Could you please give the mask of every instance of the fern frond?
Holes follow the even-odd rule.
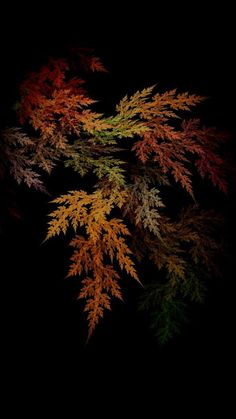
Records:
[[[71,264],[68,276],[74,276],[86,273],[86,278],[83,282],[83,287],[79,297],[87,300],[84,311],[88,312],[89,332],[90,336],[99,320],[103,315],[104,309],[110,309],[110,296],[121,298],[120,286],[118,285],[119,276],[112,264],[116,261],[119,267],[137,281],[140,282],[133,262],[131,258],[132,253],[125,241],[125,237],[130,234],[128,229],[121,219],[109,217],[113,208],[117,202],[119,192],[114,190],[112,195],[107,196],[106,190],[97,190],[93,193],[89,194],[84,191],[73,191],[54,200],[53,203],[58,205],[57,209],[53,211],[50,215],[52,219],[49,223],[48,233],[46,239],[48,239],[61,233],[66,234],[70,226],[76,233],[78,229],[84,228],[85,235],[78,235],[71,241],[70,245],[74,248],[74,252],[71,258]],[[110,263],[106,262],[110,259]]]

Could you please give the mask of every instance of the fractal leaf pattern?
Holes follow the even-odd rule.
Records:
[[[82,282],[82,287],[79,298],[86,298],[85,312],[88,312],[89,330],[89,336],[90,336],[103,313],[104,309],[110,309],[110,296],[122,299],[119,281],[120,277],[112,262],[116,261],[120,269],[130,275],[139,282],[134,263],[131,258],[132,253],[125,241],[125,237],[130,234],[128,229],[124,224],[122,220],[114,217],[110,218],[111,211],[117,203],[118,198],[120,203],[123,198],[115,193],[110,195],[109,197],[103,196],[103,192],[100,188],[92,194],[88,194],[84,191],[73,191],[66,195],[58,198],[53,202],[59,206],[50,216],[52,219],[49,224],[48,234],[47,238],[50,238],[61,233],[66,234],[70,225],[76,234],[79,227],[83,227],[84,235],[78,234],[71,240],[70,245],[74,250],[71,260],[71,265],[69,271],[68,276],[75,276],[84,273],[85,277]]]
[[[67,173],[72,173],[78,187],[71,186],[68,176],[68,192],[61,188],[61,195],[53,199],[46,240],[59,236],[66,236],[72,253],[67,277],[80,277],[80,290],[78,298],[84,300],[84,309],[88,322],[88,337],[92,335],[105,310],[110,310],[113,298],[122,299],[121,278],[130,276],[136,281],[142,295],[140,308],[151,311],[152,324],[160,341],[164,342],[179,330],[179,324],[184,321],[187,302],[202,302],[207,291],[207,279],[218,272],[217,258],[223,248],[220,233],[222,218],[212,210],[202,208],[196,194],[195,179],[205,179],[226,195],[228,187],[227,163],[222,152],[227,135],[213,127],[205,126],[198,117],[192,117],[193,111],[207,98],[187,92],[181,93],[175,89],[159,93],[156,86],[150,86],[120,100],[113,114],[109,115],[97,111],[97,101],[89,92],[87,79],[99,72],[103,78],[107,71],[100,58],[94,55],[92,50],[79,48],[73,50],[74,59],[55,58],[24,78],[19,90],[19,99],[16,105],[18,122],[15,127],[5,127],[1,133],[1,150],[0,175],[13,177],[18,184],[23,183],[40,191],[46,191],[48,177],[57,166],[67,180]],[[150,283],[143,274],[142,266],[155,271],[155,279]]]

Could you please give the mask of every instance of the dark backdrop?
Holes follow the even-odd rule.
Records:
[[[15,205],[20,214],[19,220],[6,213],[2,223],[2,244],[3,324],[6,335],[10,388],[16,386],[17,391],[22,385],[22,378],[26,377],[27,389],[39,385],[42,378],[46,389],[58,387],[62,392],[75,379],[75,401],[78,394],[76,389],[83,384],[86,390],[108,388],[122,379],[121,398],[133,388],[141,392],[150,388],[150,399],[159,401],[161,392],[176,391],[182,380],[186,390],[189,384],[200,382],[197,393],[201,399],[213,385],[221,392],[233,373],[234,363],[234,259],[233,246],[235,229],[234,214],[233,187],[228,200],[218,194],[219,204],[211,197],[213,205],[223,209],[228,223],[227,229],[232,257],[225,262],[223,281],[214,283],[210,288],[206,305],[193,310],[191,323],[183,329],[183,334],[175,338],[164,348],[160,347],[149,330],[146,317],[137,313],[136,306],[139,293],[138,286],[130,282],[123,286],[126,304],[114,303],[112,312],[107,314],[87,347],[85,347],[86,327],[81,304],[76,301],[77,285],[74,280],[64,280],[69,254],[66,243],[60,239],[41,245],[46,229],[46,215],[49,209],[48,198],[32,191],[9,184],[7,200]],[[125,94],[156,83],[162,90],[176,87],[210,97],[208,103],[203,105],[202,112],[205,122],[227,130],[234,136],[233,24],[231,11],[225,3],[224,8],[214,5],[207,10],[204,5],[196,4],[189,9],[168,5],[164,7],[142,6],[130,11],[122,4],[103,7],[90,4],[87,8],[78,5],[49,7],[42,3],[37,6],[12,6],[11,10],[2,11],[1,44],[1,125],[10,124],[15,120],[11,108],[17,96],[17,86],[27,72],[34,70],[51,55],[64,55],[69,45],[93,47],[110,71],[108,75],[95,76],[91,84],[91,92],[103,101],[101,108],[104,112],[112,112],[117,101]],[[67,187],[67,182],[59,169],[53,176],[50,182],[54,194]],[[236,153],[234,145],[230,153]]]

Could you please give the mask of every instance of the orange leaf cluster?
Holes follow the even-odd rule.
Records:
[[[139,281],[131,256],[131,252],[125,241],[124,237],[130,234],[123,221],[117,218],[108,218],[114,205],[119,204],[123,201],[122,195],[115,191],[108,198],[105,191],[98,190],[90,195],[83,191],[74,191],[60,197],[53,201],[55,203],[59,205],[58,209],[51,213],[47,238],[60,234],[60,232],[66,233],[71,224],[75,232],[82,227],[84,231],[84,235],[76,235],[70,244],[75,250],[71,258],[72,263],[69,272],[68,276],[76,276],[85,273],[86,275],[82,282],[83,286],[78,298],[86,298],[85,310],[88,314],[89,330],[89,338],[99,320],[103,315],[104,309],[110,309],[110,296],[116,297],[121,299],[121,291],[118,281],[120,278],[114,266],[115,261],[121,269],[138,281]]]

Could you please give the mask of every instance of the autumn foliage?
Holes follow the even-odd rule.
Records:
[[[180,319],[186,299],[199,302],[203,300],[206,287],[206,278],[216,269],[215,258],[221,247],[217,234],[221,220],[213,211],[201,210],[194,193],[194,179],[198,175],[226,194],[227,189],[225,160],[221,157],[221,145],[227,137],[213,128],[204,126],[199,119],[187,118],[194,108],[206,99],[188,92],[180,93],[175,89],[160,94],[154,86],[135,92],[131,97],[125,96],[116,107],[115,114],[108,116],[96,112],[96,102],[88,93],[84,77],[89,72],[107,72],[100,60],[89,52],[80,50],[78,69],[69,60],[53,59],[36,72],[28,75],[21,85],[17,112],[20,126],[15,128],[5,128],[1,136],[3,161],[8,163],[2,165],[18,182],[40,190],[46,190],[43,180],[57,164],[63,163],[65,170],[72,168],[78,178],[88,176],[88,190],[73,190],[54,199],[46,240],[62,234],[68,236],[72,253],[68,275],[81,278],[81,288],[79,298],[85,300],[84,310],[87,316],[90,336],[106,309],[110,310],[112,298],[122,299],[121,276],[129,276],[144,286],[141,308],[151,308],[158,337],[164,341],[178,330],[178,315]],[[175,186],[182,187],[189,199],[189,206],[174,214],[164,202],[163,196]],[[158,270],[155,283],[146,284],[140,266],[147,261]]]

